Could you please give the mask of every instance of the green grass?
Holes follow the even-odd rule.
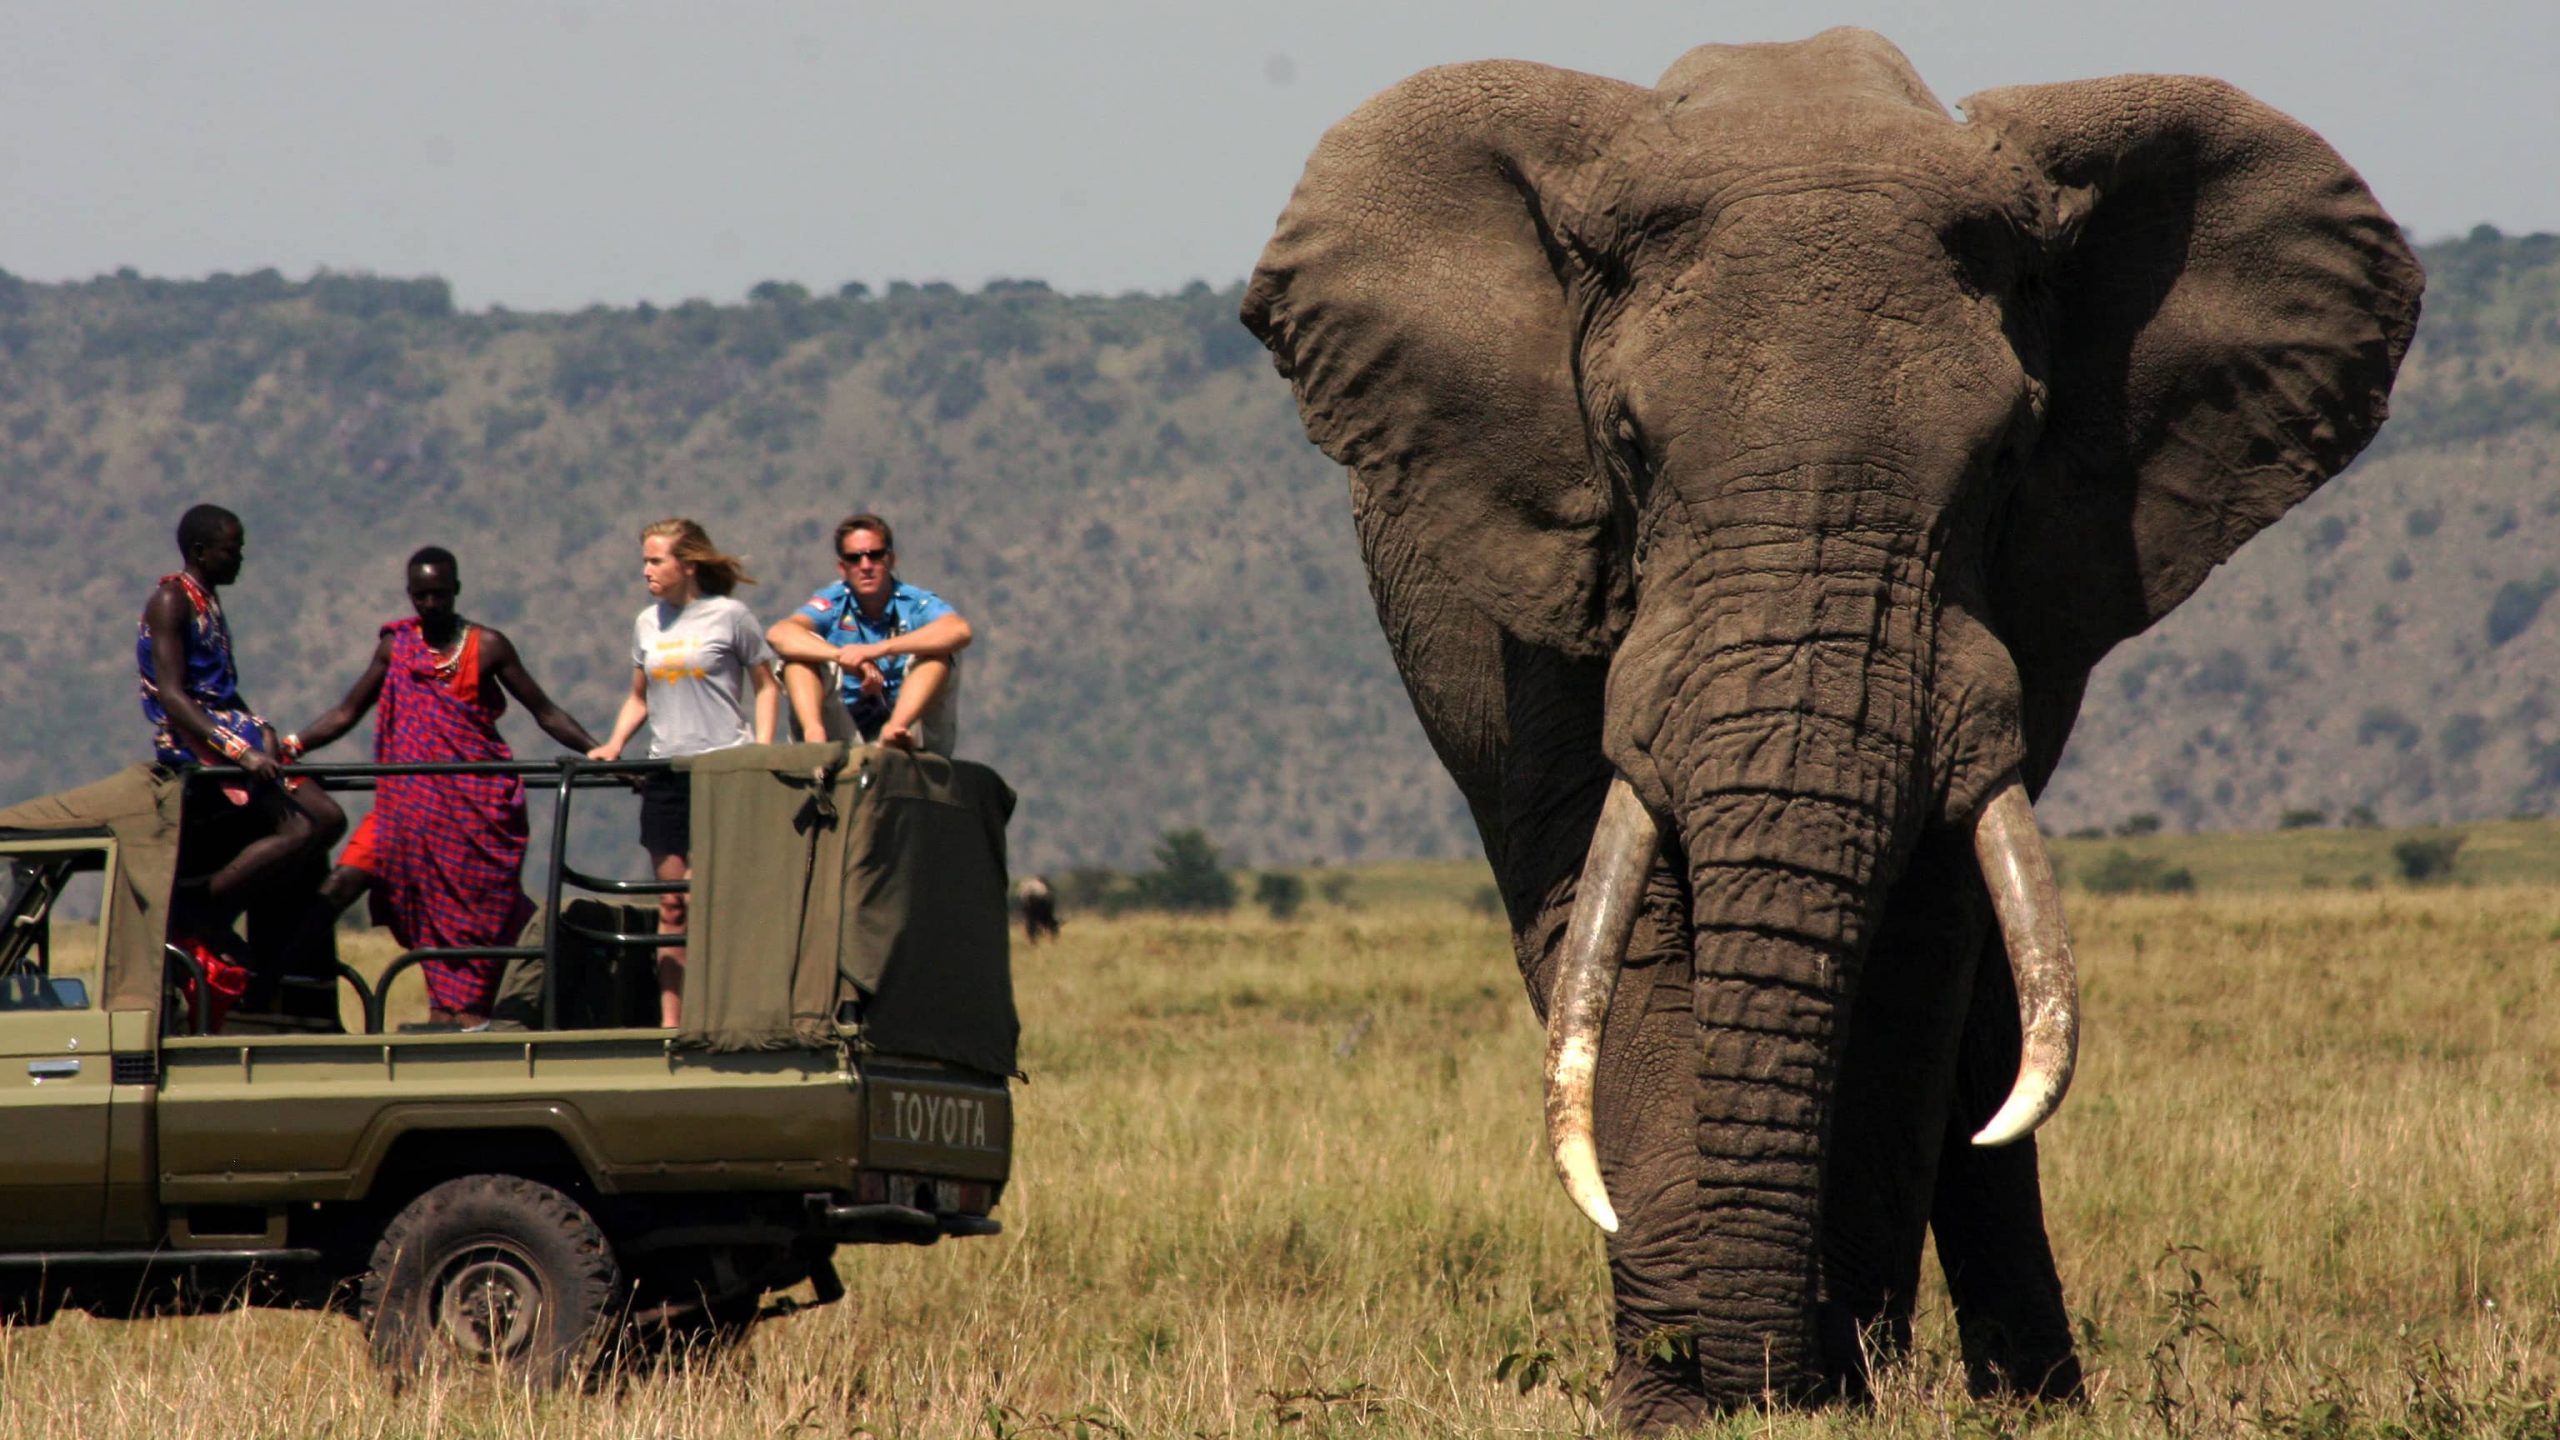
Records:
[[[2065,885],[2073,888],[2112,851],[2159,860],[2164,868],[2188,870],[2202,893],[2403,886],[2392,849],[2403,841],[2461,839],[2452,870],[2438,885],[2531,884],[2560,886],[2560,820],[2521,819],[2399,829],[2308,828],[2285,831],[2158,834],[2137,837],[2053,838],[2048,843]],[[1470,903],[1493,879],[1483,862],[1396,861],[1330,872],[1317,868],[1298,872],[1309,881],[1311,910],[1322,910],[1312,893],[1317,880],[1331,872],[1348,876],[1348,898],[1354,906],[1414,903]]]
[[[2053,841],[2052,850],[2068,885],[2115,849],[2188,869],[2202,891],[2271,891],[2369,884],[2388,886],[2400,883],[2392,851],[2402,841],[2462,838],[2449,883],[2560,884],[2560,823],[2541,820],[2507,820],[2409,829],[2306,828],[2288,831],[2210,833]]]
[[[739,1355],[586,1393],[538,1397],[464,1383],[387,1393],[344,1319],[268,1312],[119,1324],[76,1316],[0,1338],[0,1435],[882,1437],[1582,1434],[1594,1423],[1581,1386],[1604,1361],[1606,1298],[1597,1237],[1559,1194],[1539,1145],[1536,1032],[1497,923],[1471,910],[1464,866],[1363,873],[1355,909],[1314,904],[1300,921],[1069,917],[1063,941],[1017,956],[1025,1042],[1016,1175],[997,1240],[841,1252],[847,1302],[763,1326]],[[2087,1003],[2082,1072],[2044,1141],[2047,1215],[2092,1377],[2086,1409],[2042,1418],[1965,1399],[1942,1295],[1924,1294],[1918,1354],[1886,1375],[1881,1403],[1866,1412],[1738,1417],[1718,1433],[1785,1436],[2552,1435],[2560,1383],[2560,1048],[2560,989],[2549,982],[2559,888],[2516,885],[2255,891],[2181,852],[2207,882],[2198,896],[2072,897]],[[2286,846],[2364,838],[2293,833]]]

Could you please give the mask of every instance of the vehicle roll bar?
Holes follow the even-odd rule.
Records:
[[[312,780],[328,791],[370,791],[386,776],[502,776],[550,786],[555,798],[548,848],[548,876],[540,912],[548,916],[540,946],[427,947],[408,951],[393,961],[369,990],[356,977],[368,1034],[382,1033],[392,979],[428,959],[541,959],[543,966],[542,1028],[557,1029],[560,1013],[559,937],[565,928],[596,942],[665,948],[685,944],[685,933],[633,934],[568,927],[561,920],[563,887],[611,895],[658,895],[690,892],[690,881],[613,881],[576,871],[566,864],[568,820],[574,790],[627,788],[636,779],[675,772],[676,762],[664,759],[597,761],[565,757],[559,759],[401,764],[367,763],[297,763],[285,768],[292,778]],[[246,778],[237,766],[192,769],[189,777],[213,780]]]

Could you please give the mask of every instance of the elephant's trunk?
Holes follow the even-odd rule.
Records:
[[[1718,1405],[1815,1394],[1855,1366],[1855,1356],[1820,1338],[1826,1159],[1850,1006],[1891,884],[1936,812],[1955,737],[1939,733],[1939,608],[1927,530],[1901,516],[1896,473],[1838,460],[1778,479],[1748,473],[1690,481],[1676,523],[1698,525],[1697,548],[1652,572],[1612,667],[1603,746],[1635,792],[1672,826],[1689,883],[1696,1055],[1693,1263],[1698,1306],[1678,1321],[1690,1332],[1700,1393]]]
[[[1619,1224],[1600,1172],[1594,1141],[1593,1095],[1602,1029],[1659,841],[1659,828],[1625,780],[1613,780],[1591,843],[1562,950],[1548,1017],[1546,1116],[1551,1155],[1569,1197],[1604,1232],[1615,1233]],[[2020,1006],[2022,1039],[2019,1073],[2009,1099],[1972,1139],[1984,1147],[2008,1144],[2034,1131],[2057,1110],[2074,1072],[2078,1032],[2077,978],[2055,876],[2023,785],[2013,773],[2002,780],[1974,824],[1974,847],[2003,935]]]
[[[1797,795],[1719,784],[1688,796],[1681,812],[1695,918],[1693,1003],[1699,1038],[1696,1118],[1699,1171],[1696,1224],[1702,1293],[1716,1298],[1692,1319],[1700,1380],[1706,1395],[1735,1404],[1772,1390],[1791,1398],[1809,1395],[1842,1358],[1824,1355],[1814,1333],[1821,1277],[1824,1159],[1847,1012],[1892,866],[1888,850],[1913,808],[1905,796],[1909,766],[1880,755],[1833,765]]]

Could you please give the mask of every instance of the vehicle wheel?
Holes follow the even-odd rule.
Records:
[[[556,1189],[518,1176],[483,1174],[448,1181],[420,1195],[395,1217],[375,1246],[362,1290],[361,1315],[377,1362],[404,1375],[447,1368],[500,1370],[541,1386],[556,1385],[597,1350],[621,1315],[625,1283],[610,1244],[584,1208]]]

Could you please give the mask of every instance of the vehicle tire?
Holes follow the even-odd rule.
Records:
[[[502,1372],[541,1387],[555,1386],[600,1349],[621,1317],[626,1284],[610,1243],[583,1207],[553,1187],[512,1175],[482,1174],[450,1180],[423,1193],[396,1215],[376,1245],[362,1286],[360,1314],[377,1362],[399,1374],[478,1369]]]

